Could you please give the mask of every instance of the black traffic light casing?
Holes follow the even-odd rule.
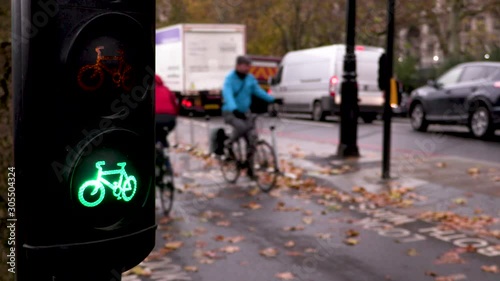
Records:
[[[154,38],[155,4],[153,0],[140,1],[130,0],[13,0],[13,41],[14,77],[16,194],[18,207],[17,242],[20,280],[30,280],[26,272],[36,270],[37,280],[56,277],[56,280],[77,280],[77,276],[98,280],[99,272],[108,270],[123,271],[140,262],[154,247],[155,232],[154,195],[154,94],[152,87],[154,80]]]

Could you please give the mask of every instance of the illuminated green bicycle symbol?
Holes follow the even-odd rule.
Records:
[[[104,171],[101,166],[105,165],[105,161],[98,161],[95,165],[98,170],[97,177],[96,179],[86,181],[79,189],[78,194],[78,198],[82,205],[89,207],[93,207],[98,205],[103,201],[105,194],[105,185],[113,190],[113,194],[117,200],[123,199],[126,202],[130,201],[136,193],[137,185],[137,179],[133,176],[128,176],[125,170],[126,163],[124,162],[117,163],[120,169]],[[112,183],[102,177],[108,175],[119,175],[119,180]],[[90,195],[85,196],[85,191],[91,189]]]

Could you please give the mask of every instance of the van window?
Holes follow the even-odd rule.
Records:
[[[490,67],[491,69],[491,75],[489,76],[489,80],[492,81],[500,81],[500,67],[496,68],[494,67]]]
[[[461,74],[460,82],[464,82],[475,81],[485,77],[487,77],[486,72],[486,68],[482,66],[466,66],[464,70],[462,76]]]
[[[458,80],[462,72],[463,68],[461,67],[457,67],[447,72],[443,75],[437,80],[438,83],[444,86],[457,83]]]
[[[283,66],[280,66],[276,75],[274,79],[274,84],[280,84],[281,82],[282,74],[283,70]]]

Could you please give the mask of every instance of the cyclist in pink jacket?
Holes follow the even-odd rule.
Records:
[[[168,147],[168,143],[166,139],[169,132],[173,131],[176,125],[176,118],[178,114],[179,108],[175,94],[171,92],[158,75],[156,75],[155,80],[155,95],[156,97],[155,102],[156,124],[156,142],[161,142],[164,147]],[[167,130],[164,130],[166,126]]]

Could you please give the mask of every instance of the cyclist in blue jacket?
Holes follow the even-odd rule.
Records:
[[[222,107],[222,114],[226,123],[233,127],[232,134],[226,142],[226,146],[231,147],[232,143],[242,137],[244,138],[247,144],[247,159],[250,163],[255,149],[255,142],[257,138],[253,129],[254,126],[253,121],[248,118],[253,95],[270,103],[275,101],[274,97],[268,94],[261,88],[253,75],[249,73],[251,61],[247,56],[238,56],[236,62],[236,69],[232,71],[226,76],[222,92],[224,103]],[[248,165],[248,175],[253,178],[253,171],[251,165]]]

